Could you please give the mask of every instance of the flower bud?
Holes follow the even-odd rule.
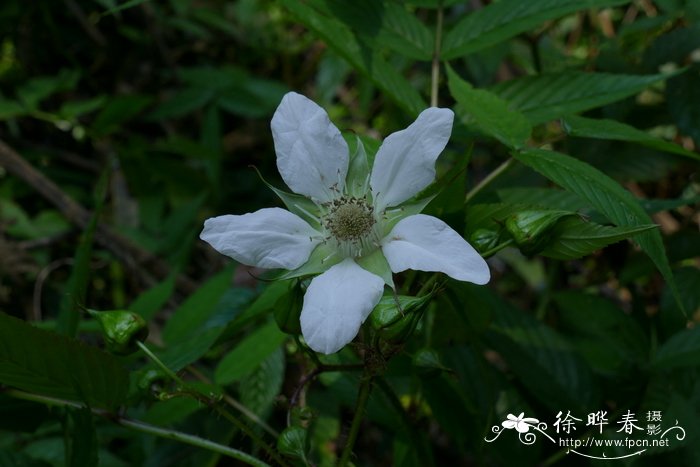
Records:
[[[390,295],[383,297],[373,310],[370,316],[370,321],[371,325],[382,339],[393,344],[401,344],[405,342],[415,330],[429,301],[432,297],[432,292],[421,297],[400,296],[396,297]]]
[[[527,255],[533,255],[545,248],[551,239],[549,234],[556,223],[563,217],[575,214],[567,211],[542,210],[544,211],[522,211],[507,218],[505,222],[505,226],[522,252]]]
[[[300,320],[300,316],[303,305],[303,300],[304,292],[301,286],[301,281],[295,280],[291,280],[290,287],[288,293],[282,295],[275,303],[273,314],[276,322],[281,331],[293,335],[298,335],[301,333]]]
[[[104,337],[106,349],[110,352],[119,355],[128,355],[138,350],[137,342],[145,340],[148,335],[148,329],[147,324],[141,316],[135,313],[125,310],[100,311],[87,309],[88,314],[98,321],[102,329]]]

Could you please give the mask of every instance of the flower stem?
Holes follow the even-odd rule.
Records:
[[[342,453],[338,467],[345,467],[347,466],[355,444],[364,415],[371,390],[373,381],[373,376],[366,371],[363,375],[358,395],[355,411],[347,441]]]
[[[437,107],[438,103],[439,73],[440,75],[440,62],[441,42],[443,22],[443,7],[440,5],[437,11],[437,19],[435,39],[435,46],[433,56],[432,65],[431,88],[431,99],[430,103],[431,107]]]
[[[492,172],[473,188],[466,196],[465,200],[465,204],[469,203],[480,191],[488,185],[495,179],[510,168],[514,162],[514,158],[510,158],[503,163]]]
[[[218,453],[222,455],[236,459],[249,465],[261,467],[270,467],[266,463],[246,453],[224,445],[196,436],[174,430],[162,428],[139,421],[127,418],[99,409],[90,409],[93,414],[103,417],[117,424],[130,429],[176,441]],[[84,404],[73,401],[44,396],[12,389],[5,389],[0,392],[16,398],[55,406],[79,408],[87,408]]]
[[[143,342],[137,341],[136,343],[141,350],[168,376],[176,382],[181,386],[185,386],[184,381],[174,372],[169,368],[153,353],[148,348]]]
[[[498,252],[509,246],[514,243],[513,239],[510,239],[481,254],[481,256],[485,259],[486,259],[492,256]]]

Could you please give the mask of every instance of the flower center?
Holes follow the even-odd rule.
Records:
[[[340,241],[356,241],[362,239],[370,233],[375,222],[373,211],[373,207],[367,203],[365,199],[350,197],[343,197],[333,201],[330,207],[330,211],[325,220],[325,226],[336,239]]]

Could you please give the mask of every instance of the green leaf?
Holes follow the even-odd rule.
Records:
[[[80,72],[77,70],[71,70],[63,69],[57,75],[51,76],[44,76],[31,79],[20,87],[17,91],[17,95],[20,101],[29,109],[33,110],[37,108],[39,103],[48,97],[55,93],[72,89],[76,86],[80,77]]]
[[[13,450],[0,449],[0,467],[52,467],[51,464],[39,459],[36,459],[24,453],[13,452]]]
[[[39,329],[4,313],[0,313],[0,383],[15,387],[19,389],[47,396],[85,402],[91,406],[113,409],[125,400],[129,384],[128,374],[116,358],[98,349],[87,346],[81,342],[55,333]]]
[[[106,96],[101,96],[86,100],[65,102],[58,111],[58,114],[63,118],[70,119],[74,119],[97,110],[105,104],[106,100]]]
[[[458,103],[457,114],[466,125],[473,121],[483,132],[494,137],[509,147],[516,148],[522,147],[530,136],[531,126],[527,119],[520,113],[510,109],[508,103],[497,96],[488,91],[474,88],[467,82],[463,80],[454,72],[452,68],[447,65],[448,85],[451,93]]]
[[[347,25],[349,29],[355,32],[369,44],[386,46],[397,52],[415,60],[431,61],[434,50],[434,38],[428,28],[414,15],[408,12],[404,6],[396,2],[380,2],[373,0],[358,0],[351,2],[339,0],[322,0],[319,6],[323,8],[329,16],[335,17]]]
[[[96,467],[98,464],[98,447],[97,436],[94,425],[92,411],[86,407],[81,409],[71,409],[67,412],[66,417],[65,431],[66,437],[66,464],[70,467]]]
[[[226,354],[220,362],[215,371],[215,380],[217,384],[228,384],[237,381],[249,375],[282,344],[286,337],[284,333],[279,330],[275,322],[271,321],[248,336],[234,347],[230,352]]]
[[[140,315],[144,320],[149,321],[166,303],[172,294],[174,290],[177,276],[177,272],[173,272],[166,279],[140,294],[129,306],[129,310]]]
[[[669,339],[658,349],[651,362],[652,366],[655,370],[666,370],[683,367],[696,367],[700,359],[700,326],[696,326],[690,329],[686,329],[676,334]]]
[[[491,4],[466,16],[455,25],[450,32],[445,35],[442,54],[445,59],[451,59],[486,48],[534,28],[547,21],[559,18],[577,11],[595,8],[604,8],[627,4],[631,0],[502,0]]]
[[[259,416],[265,418],[268,414],[276,398],[280,393],[284,381],[285,365],[284,351],[279,347],[272,353],[265,360],[247,376],[242,379],[239,386],[239,390],[241,403]]]
[[[679,145],[669,142],[628,125],[614,120],[604,119],[600,120],[577,116],[567,116],[562,121],[562,126],[567,133],[572,136],[622,141],[638,143],[647,147],[680,155],[695,159],[700,161],[700,154],[689,151]]]
[[[152,102],[153,98],[149,96],[137,95],[128,95],[124,96],[117,96],[110,99],[96,117],[90,129],[96,136],[105,136],[117,131],[120,127],[140,113]]]
[[[299,426],[290,426],[283,431],[277,441],[277,449],[283,454],[290,457],[302,460],[307,464],[308,464],[306,456],[307,434],[307,430]]]
[[[696,148],[700,143],[700,65],[696,64],[689,69],[689,71],[670,80],[666,89],[669,112],[674,119],[680,131],[692,137],[696,144]]]
[[[528,76],[500,83],[490,88],[490,91],[509,102],[512,108],[523,113],[533,125],[541,123],[570,114],[577,113],[611,103],[639,93],[650,85],[673,76],[668,74],[644,75],[632,75],[578,72],[567,71],[567,72]]]
[[[18,102],[5,99],[0,96],[0,120],[5,120],[24,115],[28,112],[23,105]]]
[[[537,149],[531,149],[514,153],[514,157],[564,188],[578,195],[589,203],[612,222],[621,227],[630,226],[639,227],[653,223],[635,197],[606,175],[586,163],[561,153]],[[658,229],[636,234],[633,238],[652,260],[674,292],[674,296],[680,304],[679,295],[664,247],[661,235]]]
[[[141,4],[152,0],[127,0],[117,6],[106,11],[101,14],[108,15],[116,13],[127,9],[132,8]]]
[[[371,79],[373,83],[403,109],[413,116],[417,116],[427,106],[420,95],[408,81],[391,65],[384,59],[375,47],[370,47],[361,43],[350,28],[337,19],[323,15],[310,6],[295,0],[282,0],[281,2],[300,22],[320,36],[327,44],[359,71]]]
[[[194,88],[186,88],[175,93],[149,113],[146,118],[150,120],[157,121],[180,117],[202,108],[214,97],[215,93],[209,89],[196,87]]]
[[[648,225],[612,227],[585,221],[579,217],[564,219],[556,225],[551,233],[552,238],[549,244],[540,254],[548,257],[565,260],[580,258],[613,243],[632,237],[637,234],[655,229],[657,225]]]

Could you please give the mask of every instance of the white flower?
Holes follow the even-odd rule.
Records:
[[[507,414],[507,420],[502,422],[502,426],[507,429],[511,429],[515,428],[519,433],[528,433],[530,426],[536,426],[539,422],[539,420],[534,418],[524,418],[524,412],[517,417],[512,414]]]
[[[276,191],[290,210],[268,208],[244,215],[226,215],[207,219],[200,237],[220,252],[246,265],[291,270],[285,277],[321,274],[313,278],[305,293],[300,321],[304,339],[313,350],[328,354],[338,351],[356,336],[360,327],[382,296],[385,284],[393,288],[392,274],[411,269],[442,272],[458,280],[484,284],[491,278],[487,263],[464,239],[441,220],[419,213],[432,198],[420,200],[411,199],[435,180],[435,161],[448,142],[452,129],[453,113],[450,109],[430,108],[422,112],[410,127],[386,137],[376,154],[371,172],[369,160],[359,139],[357,151],[351,156],[346,141],[323,109],[306,97],[293,92],[285,95],[271,122],[279,172],[285,182],[297,195]]]

